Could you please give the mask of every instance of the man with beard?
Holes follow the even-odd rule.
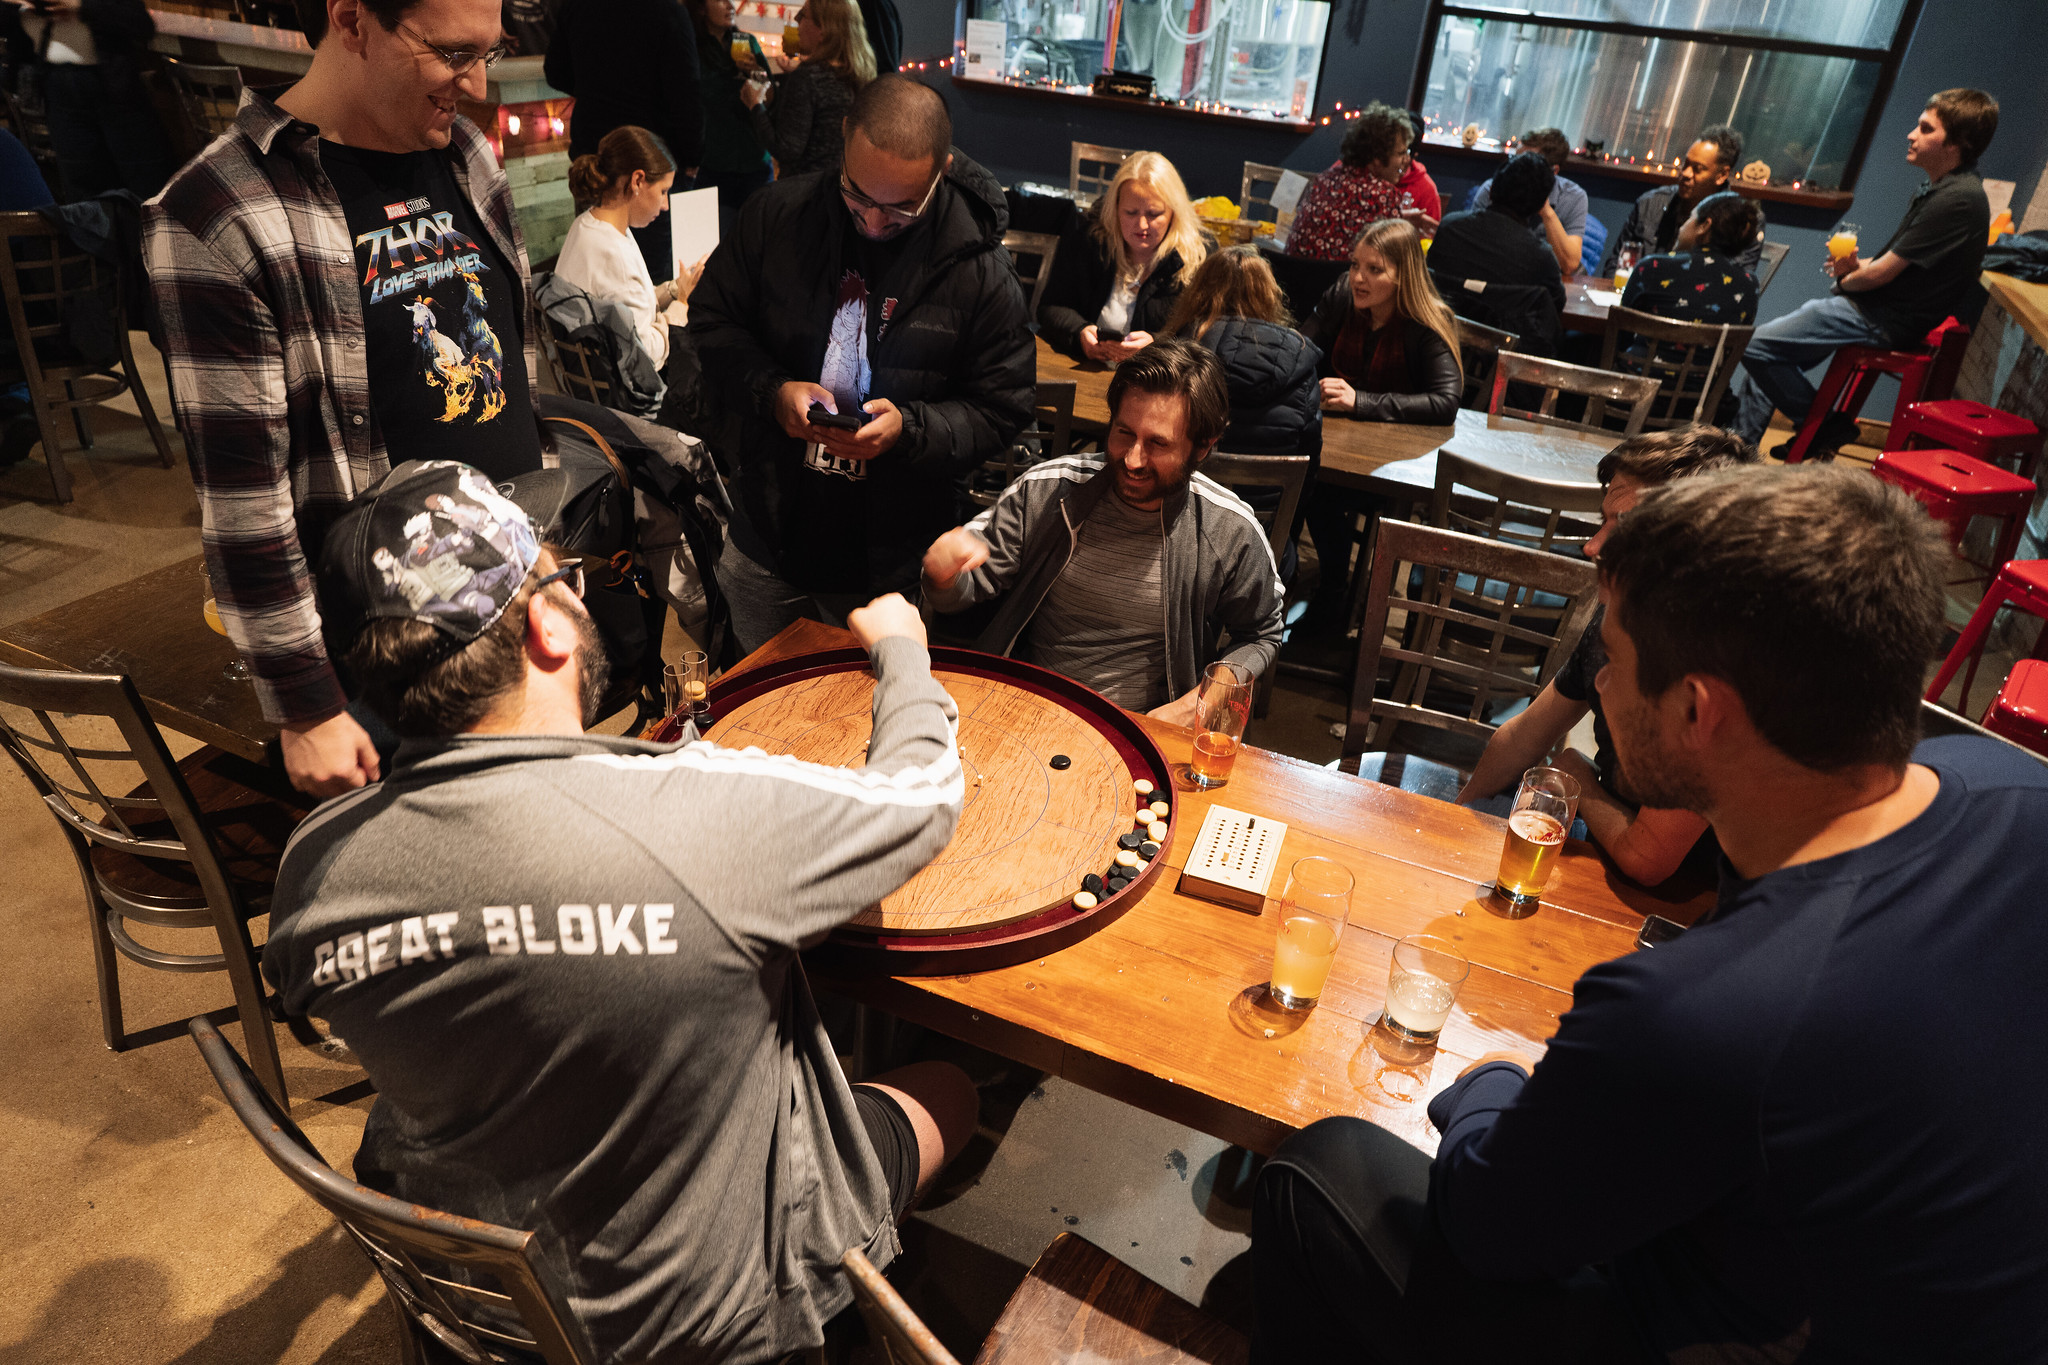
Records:
[[[1253,1249],[1259,1321],[1253,1360],[2030,1362],[2048,1358],[2048,1171],[2039,1136],[2048,1129],[2048,1034],[2028,1026],[2048,937],[2040,902],[2047,871],[2048,769],[2018,747],[1975,735],[1919,742],[1921,679],[1941,637],[1948,552],[1935,524],[1905,495],[1859,472],[1805,466],[1718,471],[1649,492],[1610,537],[1601,559],[1608,661],[1599,678],[1626,791],[1643,805],[1694,810],[1713,824],[1724,854],[1719,905],[1681,937],[1587,970],[1541,1062],[1497,1052],[1478,1059],[1428,1106],[1441,1142],[1434,1162],[1389,1132],[1352,1117],[1322,1120],[1280,1147],[1255,1192]]]
[[[606,674],[600,641],[580,602],[581,568],[559,566],[519,507],[461,464],[403,464],[338,518],[325,540],[319,590],[337,654],[405,738],[384,781],[325,804],[293,835],[278,878],[263,966],[291,1011],[326,1018],[360,1058],[379,1092],[354,1167],[363,1184],[433,1208],[537,1232],[540,1256],[593,1360],[772,1360],[820,1345],[823,1323],[851,1301],[837,1259],[852,1245],[883,1264],[899,1250],[896,1225],[973,1130],[977,1101],[966,1075],[945,1064],[923,1063],[849,1087],[821,1025],[796,952],[903,884],[950,839],[964,797],[953,702],[932,678],[919,614],[896,595],[851,612],[848,623],[873,658],[875,722],[864,769],[848,771],[697,742],[675,746],[583,733]],[[449,536],[452,527],[489,521],[501,534]]]
[[[1196,720],[1195,696],[1204,666],[1220,658],[1242,665],[1257,677],[1270,664],[1282,636],[1284,591],[1266,532],[1243,500],[1197,470],[1227,429],[1230,396],[1220,361],[1194,341],[1154,342],[1119,366],[1109,388],[1107,454],[1075,455],[1038,464],[1008,487],[991,509],[936,539],[924,559],[924,593],[937,610],[954,611],[1004,596],[978,646],[991,653],[1017,655],[1085,683],[1122,707],[1186,725]]]

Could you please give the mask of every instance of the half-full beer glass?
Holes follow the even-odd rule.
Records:
[[[1281,904],[1281,923],[1269,987],[1272,1000],[1286,1010],[1312,1009],[1321,995],[1347,920],[1354,879],[1350,871],[1329,858],[1311,857],[1295,862]]]
[[[1559,769],[1538,766],[1525,772],[1510,813],[1497,882],[1498,891],[1518,910],[1533,910],[1557,861],[1565,838],[1575,816],[1580,790],[1577,781]]]
[[[1200,790],[1224,786],[1241,743],[1251,706],[1253,675],[1244,666],[1222,660],[1206,667],[1197,695],[1198,712],[1189,771],[1190,782]]]

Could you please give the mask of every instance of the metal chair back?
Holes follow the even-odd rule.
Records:
[[[883,1365],[960,1365],[957,1361],[859,1249],[849,1249],[841,1259],[859,1311],[868,1328],[871,1347],[878,1350]]]
[[[1487,411],[1492,414],[1608,437],[1618,434],[1603,422],[1607,403],[1625,404],[1629,410],[1619,436],[1631,437],[1641,433],[1660,387],[1656,379],[1626,375],[1512,352],[1499,355]],[[1534,410],[1510,406],[1505,400],[1509,384],[1525,383],[1543,390],[1539,406]],[[1555,410],[1560,393],[1582,394],[1589,400],[1583,422],[1557,417]]]
[[[548,362],[565,395],[601,406],[613,407],[611,396],[618,382],[615,361],[600,345],[576,339],[562,330],[543,313],[540,317],[539,337]]]
[[[287,1092],[247,919],[264,908],[250,905],[240,881],[228,873],[227,855],[129,677],[0,666],[0,703],[28,711],[28,725],[0,716],[0,743],[54,816],[73,851],[88,899],[104,1036],[110,1050],[125,1050],[130,1041],[123,1019],[116,962],[121,956],[153,969],[174,972],[227,971],[243,1030],[270,1092],[282,1100]],[[94,847],[162,864],[187,864],[196,895],[172,877],[168,886],[147,896],[101,871]],[[214,929],[221,951],[201,954],[175,953],[137,943],[125,926],[130,920],[169,928]],[[104,748],[77,735],[77,717],[102,717],[113,723],[121,742]]]
[[[1020,283],[1026,292],[1029,318],[1036,318],[1046,288],[1050,278],[1059,242],[1057,235],[1012,229],[1005,232],[1001,242],[1010,255]]]
[[[1393,734],[1401,724],[1419,724],[1484,741],[1497,728],[1485,718],[1503,703],[1535,696],[1568,658],[1585,629],[1597,602],[1597,572],[1591,561],[1385,518],[1379,520],[1344,744],[1344,763],[1353,769],[1360,753],[1391,749]],[[1527,603],[1539,591],[1567,600],[1556,614],[1534,615]],[[1457,709],[1430,695],[1433,682],[1450,682]],[[1398,641],[1388,639],[1390,617],[1398,610],[1405,618]],[[1391,665],[1393,676],[1383,697],[1381,672]],[[1481,585],[1480,593],[1458,586],[1461,577]],[[1416,571],[1412,582],[1403,565]]]
[[[1444,450],[1437,453],[1436,481],[1429,509],[1428,525],[1548,553],[1579,553],[1597,529],[1605,494],[1599,485],[1541,480],[1508,473]],[[1590,515],[1591,523],[1571,519],[1571,514]]]
[[[48,187],[60,193],[63,189],[60,164],[57,159],[45,109],[24,104],[12,90],[0,90],[4,97],[7,120],[39,168]]]
[[[1712,422],[1756,327],[1674,321],[1616,305],[1610,308],[1605,322],[1601,369],[1616,373],[1637,373],[1656,380],[1659,388],[1644,424],[1651,431]]]
[[[1092,203],[1106,190],[1124,161],[1132,154],[1130,150],[1076,141],[1070,144],[1070,190]]]
[[[1297,514],[1306,490],[1312,458],[1304,455],[1259,455],[1216,452],[1207,457],[1200,466],[1201,473],[1228,488],[1271,487],[1280,490],[1279,502],[1270,509],[1254,508],[1254,513],[1267,531],[1276,562],[1284,556],[1286,545],[1293,537]]]
[[[34,409],[55,495],[59,501],[71,501],[71,480],[62,458],[57,416],[69,411],[83,448],[94,445],[85,409],[130,392],[166,468],[173,464],[173,453],[144,387],[139,383],[116,268],[76,246],[63,231],[32,210],[0,213],[0,290],[4,290],[8,319]],[[118,346],[118,365],[99,366],[68,352],[66,310],[107,309]]]
[[[968,496],[982,507],[991,506],[1014,480],[1035,464],[1067,455],[1070,446],[1077,389],[1077,381],[1041,381],[1037,384],[1033,421],[998,455],[990,458],[973,473]]]
[[[542,1357],[549,1365],[593,1365],[597,1358],[561,1298],[544,1279],[533,1246],[536,1234],[435,1211],[371,1191],[331,1168],[284,1109],[258,1086],[247,1065],[210,1022],[202,1017],[191,1022],[190,1033],[227,1102],[264,1153],[300,1190],[334,1216],[364,1250],[400,1311],[406,1330],[403,1358],[410,1365],[446,1358],[447,1352],[470,1365],[498,1360],[491,1347],[509,1347]],[[441,1272],[446,1268],[490,1277],[499,1290],[462,1282]],[[494,1311],[498,1327],[478,1320],[479,1310]]]
[[[1279,214],[1273,204],[1273,197],[1286,168],[1247,161],[1243,165],[1243,171],[1239,201],[1242,219],[1250,220],[1276,221]],[[1254,212],[1263,208],[1263,213]]]
[[[1759,295],[1766,290],[1791,249],[1788,244],[1766,241],[1762,244],[1760,260],[1755,272]]]
[[[188,123],[201,146],[232,129],[241,101],[244,85],[240,68],[228,65],[206,65],[163,56],[162,62]]]
[[[1466,385],[1459,406],[1476,410],[1481,395],[1489,394],[1500,354],[1514,350],[1519,340],[1516,334],[1455,315]]]

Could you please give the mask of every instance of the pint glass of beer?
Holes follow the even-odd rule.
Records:
[[[1219,788],[1226,783],[1249,716],[1254,678],[1247,668],[1221,660],[1206,668],[1197,696],[1198,715],[1188,776],[1197,789]]]
[[[1509,819],[1496,887],[1516,910],[1533,911],[1558,858],[1565,837],[1575,817],[1580,791],[1577,781],[1559,769],[1538,766],[1524,773]]]
[[[1347,920],[1354,879],[1349,870],[1329,858],[1311,857],[1295,862],[1282,901],[1280,926],[1269,988],[1274,1003],[1287,1010],[1313,1009],[1322,992]]]

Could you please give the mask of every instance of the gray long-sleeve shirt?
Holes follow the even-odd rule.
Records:
[[[322,806],[296,833],[283,862],[263,964],[292,1010],[324,1017],[355,1051],[380,1090],[355,1165],[363,1183],[440,1209],[539,1232],[542,1259],[604,1362],[765,1360],[821,1342],[821,1325],[850,1298],[836,1261],[852,1245],[882,1264],[898,1251],[885,1182],[815,1009],[795,952],[906,882],[951,839],[963,797],[954,708],[918,644],[897,637],[879,643],[868,766],[850,771],[698,742],[675,748],[601,736],[469,736],[403,747],[387,780]]]

